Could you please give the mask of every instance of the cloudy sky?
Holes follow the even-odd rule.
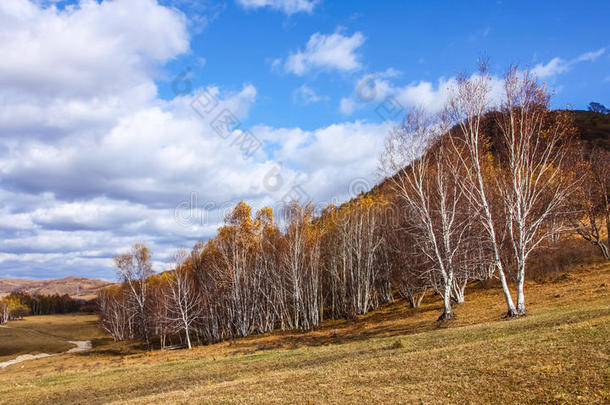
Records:
[[[474,67],[477,57],[488,56],[497,75],[511,62],[533,69],[555,92],[554,106],[582,109],[592,100],[610,104],[610,46],[607,25],[610,6],[602,2],[588,8],[571,1],[542,2],[522,1],[437,2],[294,0],[129,0],[83,1],[0,0],[0,277],[53,278],[69,275],[113,279],[112,257],[136,242],[145,242],[154,250],[155,269],[163,270],[170,251],[213,236],[226,210],[242,198],[257,208],[267,204],[278,207],[282,200],[341,202],[376,183],[377,157],[390,126],[403,110],[416,105],[438,110],[455,74]]]

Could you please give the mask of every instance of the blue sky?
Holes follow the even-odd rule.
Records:
[[[215,85],[235,89],[245,82],[254,84],[259,92],[259,98],[251,110],[250,119],[252,124],[263,122],[278,126],[299,126],[306,129],[312,129],[345,119],[337,107],[341,99],[353,92],[356,81],[368,73],[382,72],[392,68],[401,73],[392,80],[397,87],[421,81],[435,82],[442,77],[447,78],[467,69],[472,69],[478,57],[487,56],[499,74],[509,63],[517,63],[525,67],[547,64],[556,57],[568,61],[588,52],[608,47],[608,30],[604,26],[610,13],[610,4],[600,3],[595,8],[568,1],[548,3],[527,1],[421,2],[388,1],[383,3],[368,1],[344,2],[318,2],[311,13],[303,12],[290,15],[265,7],[249,10],[232,1],[223,4],[191,43],[192,51],[171,64],[171,74],[177,74],[188,66],[192,68],[194,84],[198,86]],[[330,35],[336,32],[348,37],[360,32],[366,40],[354,51],[360,64],[359,69],[347,70],[316,69],[304,75],[295,75],[280,69],[271,69],[272,61],[303,49],[312,34]],[[603,100],[607,93],[607,86],[599,86],[610,74],[608,54],[594,63],[582,63],[561,74],[546,78],[557,93],[553,103],[558,107],[584,108],[592,100]],[[294,102],[294,90],[305,84],[323,99],[319,102],[306,104]],[[166,82],[160,86],[162,97],[172,97],[171,87]],[[369,109],[354,114],[352,118],[372,118]],[[198,61],[199,57],[206,60],[202,67]]]
[[[163,270],[173,249],[191,247],[196,240],[211,238],[227,210],[242,198],[257,209],[267,204],[277,208],[287,196],[319,204],[340,203],[378,182],[377,159],[396,113],[420,105],[432,111],[440,109],[456,74],[474,68],[479,57],[491,60],[495,86],[501,87],[501,72],[512,62],[536,73],[554,93],[553,107],[584,109],[591,100],[610,104],[610,42],[607,25],[610,4],[599,2],[588,6],[568,1],[543,2],[507,1],[440,2],[292,0],[229,0],[222,2],[186,0],[111,0],[103,1],[3,0],[0,4],[0,97],[4,103],[0,116],[0,277],[51,278],[73,275],[113,279],[112,257],[137,242],[147,243],[154,251],[155,269]],[[220,112],[229,111],[235,120],[226,134],[214,119]],[[386,100],[393,100],[391,113]]]

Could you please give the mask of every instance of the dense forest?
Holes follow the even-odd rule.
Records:
[[[534,76],[511,67],[506,73],[501,100],[494,100],[488,71],[482,65],[480,73],[460,77],[441,113],[432,115],[414,108],[389,135],[379,164],[387,178],[374,189],[338,207],[330,205],[319,211],[293,203],[276,214],[268,207],[255,212],[243,201],[228,214],[214,239],[197,243],[190,251],[176,251],[173,270],[158,274],[153,273],[149,248],[137,243],[130,252],[114,258],[121,284],[104,289],[98,298],[102,325],[116,340],[141,339],[150,347],[176,338],[187,347],[276,330],[312,330],[325,319],[350,318],[369,312],[402,297],[416,308],[427,293],[441,296],[443,304],[439,322],[455,318],[454,306],[464,302],[469,282],[496,283],[503,289],[507,318],[527,315],[525,280],[556,267],[564,267],[596,255],[602,260],[609,260],[610,121],[605,113],[550,110],[550,95]]]

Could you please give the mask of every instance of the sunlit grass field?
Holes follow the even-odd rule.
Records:
[[[31,354],[46,353],[51,354],[63,352],[74,347],[68,340],[89,340],[106,336],[97,326],[97,315],[72,314],[68,315],[34,316],[9,322],[5,327],[0,327],[0,362],[12,359],[22,354]]]
[[[73,340],[94,340],[94,349],[88,352],[69,354],[26,362],[0,370],[0,403],[22,404],[27,403],[253,403],[287,402],[298,403],[481,403],[610,403],[610,265],[593,265],[542,283],[528,282],[526,289],[530,314],[525,318],[503,320],[504,305],[500,291],[472,286],[466,303],[456,307],[457,321],[436,323],[442,303],[435,297],[429,295],[419,309],[410,309],[402,301],[352,321],[327,321],[320,330],[309,333],[275,333],[187,350],[143,352],[137,345],[118,344],[91,327],[91,317],[53,317],[53,325],[36,320],[44,332]]]

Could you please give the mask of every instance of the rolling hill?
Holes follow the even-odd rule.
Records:
[[[72,276],[58,279],[46,280],[34,280],[7,278],[0,278],[0,296],[7,294],[13,291],[23,291],[33,295],[50,295],[57,294],[62,295],[67,294],[74,298],[87,299],[95,298],[100,289],[113,283],[105,281]]]

